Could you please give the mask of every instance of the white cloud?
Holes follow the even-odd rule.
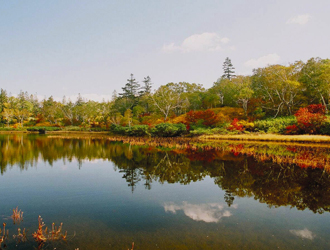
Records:
[[[299,15],[291,18],[287,20],[286,24],[294,24],[305,25],[310,20],[311,16],[310,14],[302,14],[304,15]]]
[[[289,230],[290,232],[291,233],[295,235],[304,239],[306,239],[313,240],[315,236],[311,231],[306,228],[302,230]]]
[[[245,66],[252,69],[255,68],[264,67],[268,65],[275,64],[277,64],[280,60],[280,56],[275,53],[271,54],[269,54],[265,56],[260,57],[256,59],[251,59],[245,62],[244,65]]]
[[[231,212],[227,210],[224,210],[224,206],[220,204],[215,203],[199,204],[190,204],[186,202],[182,202],[182,205],[177,205],[173,203],[165,203],[164,206],[165,212],[170,212],[176,214],[176,212],[182,210],[186,216],[196,221],[203,221],[209,223],[215,223],[219,222],[222,217],[228,217],[233,216]]]
[[[195,34],[188,37],[180,44],[182,45],[175,45],[175,43],[171,43],[163,46],[161,51],[168,52],[173,52],[177,51],[182,52],[203,51],[218,51],[222,50],[224,45],[229,43],[230,39],[226,37],[222,37],[216,33],[212,33],[204,32],[206,33],[199,34]]]

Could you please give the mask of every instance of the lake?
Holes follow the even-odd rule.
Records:
[[[10,135],[0,134],[0,165],[1,169],[0,182],[0,223],[6,223],[6,229],[9,233],[2,245],[2,249],[130,249],[134,241],[134,249],[307,249],[330,249],[329,235],[330,231],[330,147],[321,146],[270,144],[249,144],[229,142],[210,143],[199,146],[172,148],[125,144],[106,139],[89,137],[83,138],[67,137],[52,135]],[[67,230],[67,239],[49,240],[39,245],[31,235],[37,231],[39,214],[49,229],[54,222],[57,227],[63,222],[62,234]],[[14,222],[11,216],[15,207],[24,212],[23,221]],[[12,236],[18,234],[18,228],[25,228],[26,239],[22,242]]]

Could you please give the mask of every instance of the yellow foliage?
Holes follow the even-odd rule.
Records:
[[[239,121],[239,124],[243,125],[245,129],[249,131],[253,129],[254,127],[254,123],[243,120]]]
[[[219,108],[210,109],[213,111],[217,114],[221,113],[222,114],[225,116],[229,117],[230,120],[234,120],[232,119],[236,118],[240,120],[244,118],[244,110],[242,108],[228,107],[223,107]]]
[[[170,120],[169,122],[175,124],[181,123],[185,123],[186,121],[186,115],[184,114],[182,115],[181,115]]]
[[[159,124],[164,122],[164,120],[162,119],[157,119],[155,122],[155,124]]]

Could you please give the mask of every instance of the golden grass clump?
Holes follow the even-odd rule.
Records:
[[[49,232],[47,226],[43,231],[43,228],[45,225],[40,215],[39,214],[38,221],[38,228],[37,232],[35,232],[34,231],[33,236],[37,242],[44,242],[48,240],[56,240],[61,239],[65,240],[67,236],[67,232],[65,232],[64,236],[61,232],[63,223],[62,222],[58,228],[55,225],[55,223],[52,223],[52,230],[50,231]]]
[[[16,209],[13,209],[13,215],[11,216],[14,222],[14,224],[19,223],[22,221],[23,221],[23,213],[20,209],[19,211],[17,206]]]
[[[46,236],[44,234],[43,228],[45,225],[43,221],[42,220],[41,216],[39,214],[38,221],[38,228],[37,232],[35,232],[33,233],[33,237],[34,237],[36,241],[41,242],[43,242],[47,240]],[[46,235],[47,228],[45,229],[45,233]]]

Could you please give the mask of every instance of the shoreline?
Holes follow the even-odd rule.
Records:
[[[198,140],[202,142],[210,142],[229,141],[252,142],[263,142],[286,143],[305,143],[316,144],[314,143],[323,144],[330,144],[330,136],[322,135],[288,135],[266,134],[251,134],[229,135],[219,135],[216,134],[212,135],[203,135],[196,137],[182,137],[188,140],[190,139],[194,140]],[[50,131],[45,134],[48,135],[82,135],[86,136],[91,135],[91,136],[112,137],[118,137],[117,135],[113,135],[108,132],[102,131],[103,132],[83,131]],[[20,131],[0,131],[0,134],[39,134],[38,132]],[[120,137],[133,138],[137,137],[119,136]],[[145,137],[149,140],[153,137]]]

